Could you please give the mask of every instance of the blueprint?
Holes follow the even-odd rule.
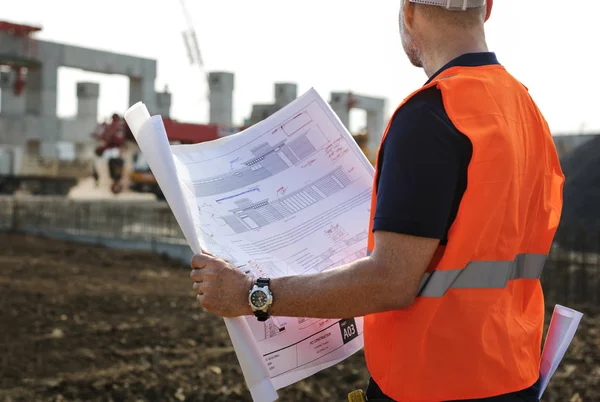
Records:
[[[554,309],[548,329],[542,353],[540,367],[540,386],[538,398],[541,399],[552,377],[556,371],[566,352],[572,341],[578,327],[583,316],[581,312],[556,304]]]
[[[171,146],[178,179],[201,243],[208,251],[226,259],[248,275],[272,277],[317,273],[367,256],[368,225],[373,169],[354,140],[325,101],[312,89],[295,101],[260,123],[238,134],[207,143]],[[250,332],[265,363],[274,386],[278,389],[305,378],[348,357],[363,347],[363,318],[328,319],[273,317],[262,323],[251,317],[246,317]]]

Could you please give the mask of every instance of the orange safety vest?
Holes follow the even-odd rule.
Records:
[[[541,344],[544,315],[544,299],[539,279],[559,222],[562,208],[562,189],[564,178],[549,127],[525,88],[499,64],[475,67],[452,67],[407,98],[399,107],[421,90],[434,86],[440,89],[447,114],[456,128],[470,139],[474,150],[468,169],[468,183],[455,220],[449,231],[447,245],[439,248],[424,277],[415,304],[404,310],[373,314],[365,317],[364,339],[367,364],[372,377],[386,395],[400,402],[433,402],[490,397],[524,389],[534,384],[539,376]],[[375,247],[372,227],[376,204],[376,184],[373,185],[369,250]]]

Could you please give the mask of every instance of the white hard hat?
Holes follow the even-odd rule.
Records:
[[[409,2],[422,4],[429,5],[440,6],[452,11],[464,11],[468,9],[474,8],[478,8],[482,7],[487,6],[485,21],[487,21],[490,17],[493,4],[493,0],[409,0]]]
[[[440,6],[444,7],[449,10],[453,10],[457,11],[470,9],[471,8],[475,8],[484,7],[486,4],[486,0],[409,0],[410,2],[428,5]]]

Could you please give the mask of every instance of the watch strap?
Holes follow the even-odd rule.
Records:
[[[258,321],[262,322],[266,321],[269,317],[269,313],[261,310],[257,310],[253,312]]]
[[[256,285],[260,287],[262,287],[269,286],[270,282],[270,279],[268,278],[258,278],[256,282]]]

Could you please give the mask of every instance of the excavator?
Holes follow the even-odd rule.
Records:
[[[110,121],[100,124],[91,136],[101,143],[95,150],[96,156],[107,160],[109,175],[111,179],[111,190],[113,194],[118,194],[124,190],[123,179],[124,174],[129,173],[129,189],[135,192],[155,194],[158,199],[164,199],[163,194],[142,153],[138,150],[134,150],[131,161],[125,161],[129,154],[126,150],[136,148],[135,139],[123,118],[117,114],[113,114]],[[163,117],[163,121],[170,144],[191,144],[209,141],[219,138],[223,127],[212,124],[206,125],[180,122],[172,119]],[[126,172],[125,165],[132,165],[131,172]],[[98,180],[97,171],[93,176]]]

